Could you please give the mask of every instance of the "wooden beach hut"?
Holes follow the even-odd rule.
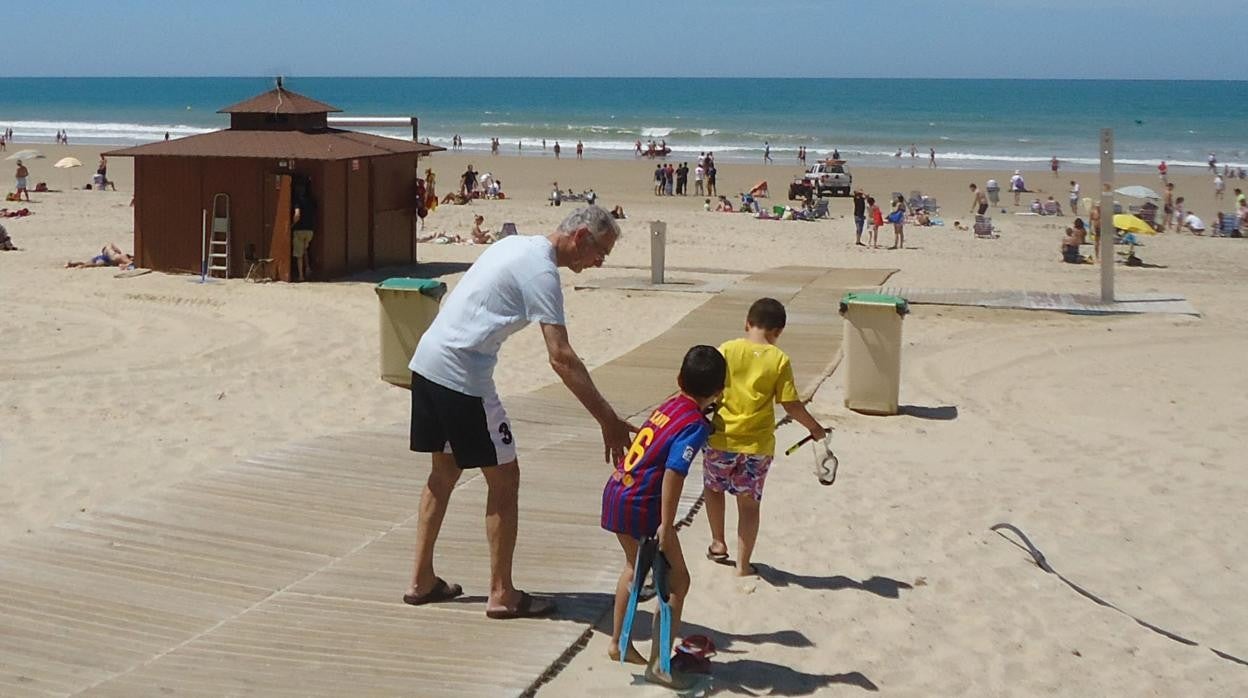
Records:
[[[415,262],[417,225],[415,188],[421,156],[445,149],[416,142],[414,117],[412,142],[329,127],[328,114],[339,109],[279,87],[219,111],[230,115],[229,129],[112,151],[105,155],[134,157],[134,248],[137,265],[157,270],[199,273],[208,248],[212,276],[241,277],[254,270],[256,258],[273,259],[264,275],[286,281],[292,280],[290,202],[293,185],[302,181],[316,201],[315,235],[309,248],[315,279],[326,279],[362,270]],[[207,233],[215,242],[204,245],[204,211],[208,211]]]

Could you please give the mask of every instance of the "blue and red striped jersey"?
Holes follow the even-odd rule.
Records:
[[[702,450],[712,430],[711,424],[704,418],[696,401],[679,393],[665,402],[652,413],[635,437],[629,450],[616,467],[604,488],[601,524],[605,530],[631,535],[639,539],[656,534],[661,521],[662,482],[667,468],[686,476],[696,454]]]

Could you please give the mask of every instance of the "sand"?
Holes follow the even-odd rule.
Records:
[[[907,321],[901,400],[922,416],[866,417],[844,410],[839,376],[824,384],[811,410],[835,425],[841,477],[831,489],[814,486],[806,453],[778,460],[769,481],[757,558],[765,575],[745,583],[700,556],[708,537],[702,517],[683,535],[695,580],[685,617],[717,641],[716,687],[731,693],[789,695],[852,693],[873,687],[898,695],[1241,695],[1248,690],[1248,668],[1214,655],[1209,647],[1248,659],[1248,609],[1240,599],[1248,552],[1243,456],[1236,456],[1248,407],[1248,381],[1243,372],[1248,243],[1172,234],[1149,238],[1141,256],[1159,268],[1117,268],[1119,289],[1183,293],[1203,316],[1083,317],[1047,313],[916,306]],[[34,194],[33,217],[3,221],[22,252],[0,252],[0,541],[27,535],[93,507],[120,502],[297,438],[407,420],[406,394],[377,380],[375,275],[331,284],[198,284],[190,277],[158,274],[116,279],[114,269],[64,270],[66,260],[90,258],[106,241],[130,248],[130,162],[114,157],[109,170],[120,191]],[[477,212],[491,229],[513,220],[523,233],[547,232],[570,210],[545,205],[550,183],[597,190],[604,203],[626,208],[625,234],[606,268],[564,277],[572,343],[592,367],[622,353],[669,326],[704,300],[699,294],[572,289],[574,281],[647,276],[649,219],[668,222],[668,266],[750,271],[787,264],[898,268],[895,285],[1095,292],[1098,267],[1062,265],[1057,250],[1066,219],[994,214],[1002,238],[978,241],[950,225],[967,217],[968,183],[1011,174],[915,168],[855,170],[856,184],[878,194],[921,188],[942,202],[945,227],[908,228],[906,251],[854,247],[849,200],[834,200],[832,221],[802,223],[702,212],[700,200],[651,196],[652,162],[444,155],[432,159],[443,193],[469,160],[503,180],[508,200],[440,207],[424,230],[466,234]],[[630,687],[631,674],[607,661],[600,633],[542,693],[573,696],[660,692]],[[539,333],[531,327],[505,346],[497,378],[504,395],[552,382]],[[1179,644],[1077,594],[988,527],[1003,521],[1021,528],[1064,576],[1108,601],[1199,646]],[[88,165],[69,174],[78,186],[89,180],[99,148],[39,146],[48,158],[30,163],[31,181],[65,189],[66,173],[50,166],[66,153]],[[778,203],[797,165],[721,165],[721,191],[732,194],[766,178]],[[1209,176],[1188,172],[1171,178],[1206,222],[1216,209]],[[422,245],[421,261],[469,263],[483,248],[469,245]],[[1068,180],[1043,172],[1026,172],[1030,186],[1051,190],[1064,205]],[[1155,175],[1120,176],[1118,184],[1158,185]],[[1078,173],[1084,193],[1096,191],[1095,173]],[[463,266],[448,264],[441,278],[454,285]],[[786,426],[779,441],[795,441],[800,432]]]

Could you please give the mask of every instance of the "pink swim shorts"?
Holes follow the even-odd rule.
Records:
[[[765,455],[730,452],[707,448],[704,452],[703,470],[705,487],[716,492],[724,492],[732,495],[749,494],[757,501],[761,501],[764,483],[773,459],[771,455]]]

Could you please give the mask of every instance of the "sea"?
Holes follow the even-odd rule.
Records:
[[[793,164],[799,147],[806,146],[809,160],[837,151],[850,163],[874,166],[926,166],[929,149],[935,149],[939,167],[986,169],[1042,168],[1055,156],[1069,169],[1096,169],[1100,129],[1113,128],[1116,166],[1123,170],[1153,170],[1162,159],[1171,167],[1205,168],[1212,153],[1220,164],[1248,168],[1248,81],[1157,81],[969,79],[551,78],[285,78],[286,88],[341,108],[344,116],[417,116],[422,140],[449,147],[453,136],[461,136],[465,150],[488,152],[492,138],[500,139],[502,156],[549,156],[557,141],[565,157],[574,156],[576,141],[583,141],[588,158],[633,158],[637,141],[666,143],[675,159],[691,159],[708,150],[720,161],[761,161],[767,145],[775,162]],[[192,135],[228,126],[228,117],[216,111],[273,87],[273,78],[208,77],[197,78],[0,78],[0,128],[12,128],[19,142],[52,142],[57,130],[66,130],[71,144],[127,145]],[[374,133],[410,138],[410,129],[363,128]]]

